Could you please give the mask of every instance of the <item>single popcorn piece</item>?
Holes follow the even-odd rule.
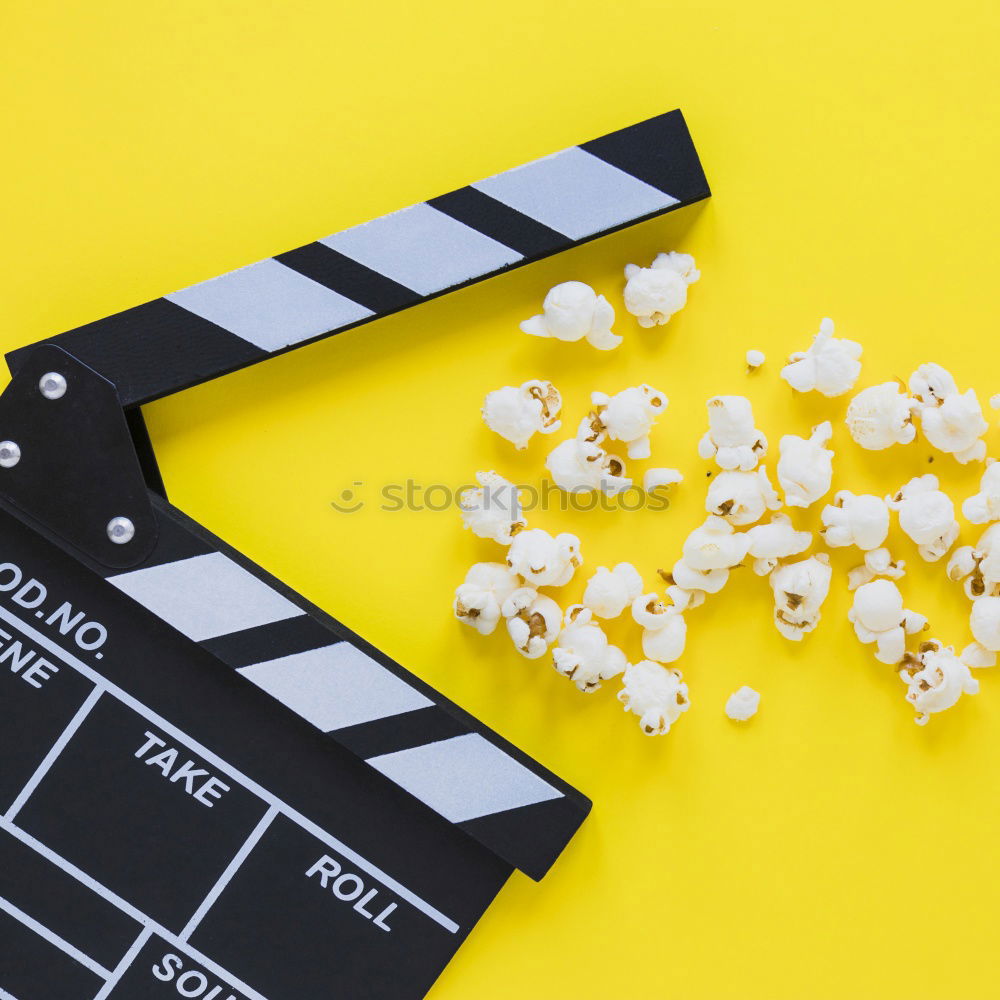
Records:
[[[704,595],[719,593],[729,579],[730,568],[721,568],[709,570],[696,570],[682,558],[676,562],[668,573],[660,572],[661,577],[668,583],[668,594],[678,610],[684,610],[688,607],[699,606],[704,600]],[[688,596],[678,595],[677,591],[682,591]]]
[[[709,515],[701,526],[692,531],[685,541],[683,547],[683,559],[686,565],[697,571],[728,570],[739,564],[746,557],[749,547],[749,540],[746,534],[735,532],[733,526],[723,518],[715,515]]]
[[[613,496],[632,487],[632,480],[625,475],[625,463],[619,456],[607,453],[600,445],[576,437],[563,442],[550,452],[545,463],[554,483],[562,490],[573,493],[600,491]]]
[[[507,555],[507,567],[535,586],[561,586],[567,584],[583,561],[580,551],[580,541],[574,534],[562,533],[554,537],[543,529],[523,530],[514,537]]]
[[[766,360],[765,354],[758,350],[751,349],[746,352],[746,363],[748,372],[753,372],[762,367]]]
[[[599,567],[587,583],[583,598],[583,604],[599,617],[607,619],[618,617],[642,591],[643,584],[641,576],[632,564],[623,561],[610,570],[605,567]]]
[[[646,383],[636,387],[628,388],[612,396],[599,392],[592,393],[592,403],[595,408],[589,422],[603,429],[611,439],[623,442],[626,446],[626,455],[632,459],[644,459],[650,457],[651,452],[649,434],[657,417],[667,406],[669,401],[665,394]]]
[[[918,653],[908,653],[904,656],[899,675],[907,686],[906,698],[913,706],[916,712],[915,722],[919,725],[926,725],[931,715],[953,707],[963,694],[977,694],[979,689],[978,681],[973,677],[967,664],[954,654],[954,650],[935,639],[923,642]]]
[[[624,292],[626,310],[637,319],[640,326],[647,328],[664,324],[686,304],[688,286],[700,279],[700,272],[696,269],[694,258],[687,254],[673,252],[658,254],[648,269],[630,263],[625,267],[626,286]]]
[[[635,621],[643,628],[642,645],[644,655],[648,658],[663,663],[671,663],[680,658],[685,648],[687,631],[685,619],[676,607],[664,604],[655,593],[648,593],[636,597],[632,604],[632,614]]]
[[[805,439],[795,435],[784,435],[779,444],[780,455],[777,467],[777,476],[784,493],[787,506],[807,508],[830,491],[832,480],[832,461],[835,453],[825,446],[832,436],[832,426],[828,420],[813,428],[810,439]]]
[[[863,643],[876,645],[876,659],[883,663],[892,665],[900,662],[905,654],[905,636],[928,628],[926,617],[903,608],[903,598],[896,584],[888,580],[879,579],[862,585],[856,590],[852,607],[848,614],[859,640]]]
[[[945,555],[957,539],[960,529],[955,517],[953,501],[939,489],[939,479],[932,474],[927,474],[911,480],[893,496],[885,498],[889,507],[898,513],[901,528],[908,537],[918,545],[918,550],[923,559],[930,562],[937,561]]]
[[[1000,522],[991,525],[978,540],[976,547],[964,546],[956,549],[948,565],[948,576],[954,581],[963,583],[966,594],[972,600],[985,596],[1000,596]]]
[[[773,487],[764,466],[759,466],[755,471],[747,472],[736,470],[723,471],[711,481],[707,492],[705,508],[708,513],[724,517],[733,526],[742,526],[753,524],[760,520],[768,510],[778,510],[781,506],[781,501]]]
[[[624,653],[609,642],[601,627],[592,620],[592,612],[582,605],[572,605],[566,611],[563,628],[553,649],[553,660],[556,671],[570,679],[583,693],[592,693],[601,687],[601,682],[619,675],[626,669],[627,663]]]
[[[965,500],[962,506],[962,512],[965,518],[972,524],[983,524],[995,521],[1000,521],[1000,464],[992,459],[987,459],[987,466],[982,475],[980,486],[980,492]]]
[[[1000,650],[1000,596],[985,596],[974,599],[970,617],[970,625],[975,641],[962,652],[962,659],[969,667],[994,667],[997,662],[997,654]]]
[[[494,631],[500,619],[502,607],[507,600],[521,585],[519,577],[504,564],[484,562],[473,565],[468,571],[464,582],[456,590],[453,607],[456,618],[463,623],[473,627],[483,635],[489,635]]]
[[[905,560],[894,560],[887,548],[882,547],[865,552],[863,564],[848,571],[848,590],[853,591],[879,577],[896,580],[905,575]]]
[[[851,400],[846,413],[846,422],[852,439],[863,448],[870,450],[882,450],[896,444],[908,444],[914,440],[916,431],[913,421],[914,400],[902,390],[897,382],[887,382],[863,390]]]
[[[781,376],[793,389],[799,392],[817,391],[828,397],[836,397],[851,390],[860,375],[862,346],[855,342],[834,337],[834,322],[826,317],[821,323],[819,330],[807,352],[792,353],[789,363],[782,369]]]
[[[759,576],[767,576],[776,568],[780,561],[805,552],[813,542],[812,532],[796,530],[787,514],[780,513],[772,516],[768,523],[755,525],[746,532],[749,542],[748,554],[755,559],[753,566],[754,573]]]
[[[464,526],[479,537],[490,539],[508,546],[516,533],[525,527],[527,523],[521,512],[519,492],[514,485],[494,471],[476,473],[480,487],[464,491],[460,496],[459,507]]]
[[[981,436],[989,429],[974,389],[960,393],[951,374],[938,365],[930,363],[920,366],[910,379],[909,388],[916,401],[923,432],[932,446],[943,452],[951,454],[962,464],[983,460],[986,453],[986,445]]]
[[[727,717],[734,721],[742,722],[747,721],[757,713],[760,701],[760,694],[749,686],[744,686],[731,694],[726,702],[725,711]]]
[[[517,449],[525,449],[534,433],[548,434],[558,431],[562,425],[559,416],[562,404],[560,395],[551,382],[540,380],[530,380],[517,387],[508,386],[490,392],[486,396],[482,410],[483,419],[489,428],[515,445]]]
[[[821,553],[797,562],[780,565],[770,574],[770,582],[774,595],[774,621],[778,630],[784,637],[799,642],[805,634],[814,630],[821,618],[820,609],[828,594],[832,576],[828,554]]]
[[[865,494],[857,495],[845,490],[836,492],[833,503],[824,507],[821,517],[824,526],[820,532],[828,546],[834,547],[856,546],[864,552],[880,548],[887,538],[890,524],[890,512],[885,500],[877,496]]]
[[[619,345],[623,338],[613,333],[611,328],[615,318],[614,309],[603,295],[599,295],[587,284],[577,281],[568,281],[555,286],[548,292],[544,300],[542,313],[522,322],[519,328],[527,334],[569,342],[575,342],[585,338],[594,347],[600,350],[611,350]]]
[[[681,672],[675,668],[668,668],[648,659],[626,666],[623,679],[624,685],[618,694],[618,699],[623,703],[625,710],[639,716],[639,726],[648,735],[662,735],[667,733],[683,712],[689,709],[688,689]]]
[[[699,442],[698,453],[702,459],[714,459],[722,469],[748,471],[755,469],[760,459],[766,456],[768,444],[765,435],[755,427],[751,403],[745,396],[716,396],[707,401],[709,429]]]
[[[559,633],[562,620],[562,611],[554,600],[530,587],[520,587],[511,594],[502,605],[501,612],[506,621],[509,634],[518,652],[527,659],[536,659],[544,655]]]
[[[683,482],[683,475],[676,469],[665,467],[655,467],[647,470],[643,477],[643,491],[649,493]]]
[[[992,409],[996,410],[1000,410],[1000,394],[996,394],[991,397],[989,402]]]

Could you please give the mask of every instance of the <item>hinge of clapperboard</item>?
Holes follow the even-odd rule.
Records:
[[[708,197],[709,189],[681,111],[673,111],[21,349],[7,356],[14,379],[0,400],[0,492],[35,529],[69,550],[91,570],[302,716],[449,823],[455,824],[505,861],[536,879],[546,872],[588,813],[591,804],[584,796],[396,663],[169,504],[139,407],[150,401]]]

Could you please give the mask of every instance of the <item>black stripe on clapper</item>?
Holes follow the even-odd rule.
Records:
[[[466,187],[427,201],[430,206],[520,253],[527,259],[549,255],[566,248],[569,242],[567,237],[472,187]]]
[[[203,641],[200,645],[230,667],[238,669],[332,645],[341,639],[326,626],[307,615],[302,615],[261,626]]]
[[[437,705],[427,707],[340,729],[335,734],[337,741],[365,760],[385,754],[413,748],[467,734],[470,728]]]

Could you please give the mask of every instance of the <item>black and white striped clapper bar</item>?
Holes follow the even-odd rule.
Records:
[[[140,412],[143,403],[709,196],[707,185],[683,118],[677,110],[16,351],[7,357],[14,378],[0,399],[0,996],[4,1000],[164,1000],[178,996],[222,1000],[302,1000],[323,996],[374,1000],[422,997],[515,868],[539,880],[590,811],[587,798],[168,503]]]

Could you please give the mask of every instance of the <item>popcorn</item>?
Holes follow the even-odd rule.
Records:
[[[856,342],[834,338],[834,322],[827,318],[822,320],[820,328],[808,350],[790,355],[790,362],[782,369],[781,376],[793,389],[799,392],[819,391],[823,396],[836,397],[852,389],[860,374],[862,346]]]
[[[650,660],[643,660],[626,667],[623,680],[625,684],[618,694],[618,699],[623,703],[625,711],[640,716],[639,725],[647,735],[662,735],[667,733],[683,712],[689,709],[688,689],[680,671],[675,668],[668,668]]]
[[[494,471],[476,473],[480,487],[467,490],[462,493],[459,500],[459,509],[464,526],[479,537],[491,539],[503,545],[509,545],[516,533],[526,526],[527,522],[521,514],[519,493],[514,485]]]
[[[1000,394],[996,394],[990,397],[989,403],[992,409],[996,410],[1000,410]]]
[[[605,430],[611,439],[621,441],[626,444],[628,457],[632,459],[644,459],[650,457],[651,452],[649,436],[657,415],[667,408],[669,401],[664,394],[645,383],[636,387],[628,388],[612,396],[599,392],[592,393],[592,402],[596,409],[591,418],[591,424],[596,423]]]
[[[499,621],[503,604],[522,584],[517,575],[501,563],[484,562],[473,565],[468,571],[464,582],[456,590],[453,607],[456,618],[485,635],[492,634]]]
[[[974,389],[960,394],[950,373],[937,364],[923,364],[911,377],[909,387],[919,406],[922,429],[929,442],[940,451],[951,454],[962,464],[983,459],[986,453],[986,444],[980,437],[989,429]]]
[[[689,606],[694,607],[703,603],[705,594],[716,594],[723,588],[729,577],[729,569],[697,570],[683,559],[676,561],[670,573],[659,572],[668,584],[668,593],[678,610],[683,610]],[[688,596],[676,594],[677,590],[685,592]],[[689,596],[700,593],[700,597]]]
[[[599,567],[587,583],[582,603],[596,615],[602,618],[617,618],[642,591],[642,578],[633,565],[623,561],[610,570],[605,567]]]
[[[883,577],[891,579],[898,579],[905,575],[905,560],[893,560],[888,548],[879,548],[865,552],[863,564],[848,571],[848,588],[851,592],[878,577]]]
[[[611,496],[632,487],[632,480],[626,477],[624,461],[618,456],[605,452],[598,444],[575,437],[564,441],[549,453],[545,463],[556,485],[567,492],[580,492],[601,491]]]
[[[525,449],[534,433],[550,434],[560,429],[562,422],[558,419],[562,404],[560,394],[550,382],[542,380],[530,380],[517,387],[508,386],[490,392],[486,396],[482,410],[482,418],[489,428],[521,449]]]
[[[887,382],[863,390],[851,400],[846,413],[846,422],[852,439],[863,448],[870,450],[883,450],[895,444],[907,444],[914,440],[916,432],[913,422],[913,400],[901,390],[897,382]]]
[[[852,607],[848,616],[861,643],[876,645],[876,659],[885,664],[898,664],[905,654],[905,636],[928,628],[925,616],[903,609],[903,597],[895,583],[888,580],[875,580],[861,586],[856,590]]]
[[[626,286],[624,292],[626,310],[637,319],[640,326],[646,328],[664,324],[687,303],[687,286],[700,279],[700,272],[696,269],[694,258],[687,254],[673,252],[657,254],[649,268],[643,268],[630,263],[625,267]]]
[[[820,531],[829,547],[843,547],[853,545],[864,551],[869,551],[881,547],[887,537],[890,524],[890,512],[884,499],[866,494],[856,495],[846,490],[836,492],[833,503],[824,507],[821,516],[824,527]]]
[[[916,713],[915,723],[925,726],[931,714],[943,711],[953,706],[963,694],[976,694],[979,689],[978,681],[973,678],[968,667],[954,652],[953,648],[944,646],[939,640],[929,640],[921,644],[918,654],[906,653],[898,675],[907,685],[906,699],[914,706]]]
[[[614,334],[611,329],[615,318],[614,309],[603,295],[599,295],[587,284],[577,281],[569,281],[554,286],[547,294],[544,300],[542,313],[522,322],[519,328],[527,334],[569,342],[575,342],[585,338],[594,347],[601,350],[611,350],[619,345],[623,338]]]
[[[683,545],[683,559],[686,565],[695,571],[727,570],[739,564],[746,556],[749,546],[749,540],[745,533],[736,533],[731,525],[723,518],[715,515],[709,515],[703,524],[690,533]]]
[[[760,701],[760,694],[748,686],[744,686],[731,694],[726,703],[725,710],[726,715],[733,721],[747,721],[757,713]]]
[[[998,652],[1000,652],[1000,596],[984,596],[974,600],[970,617],[970,625],[975,641],[963,651],[962,658],[967,665],[973,667],[992,667],[996,665]]]
[[[780,455],[777,467],[777,476],[785,494],[785,503],[792,507],[808,507],[824,496],[831,488],[833,451],[824,447],[832,436],[832,426],[828,420],[813,428],[810,438],[805,439],[795,435],[784,435],[779,444]]]
[[[530,587],[520,587],[512,593],[502,605],[501,612],[506,621],[509,634],[520,654],[529,659],[536,659],[543,655],[559,633],[562,616],[561,610],[554,600]]]
[[[592,612],[582,605],[572,605],[567,609],[564,620],[564,626],[552,651],[555,670],[568,678],[584,693],[591,693],[601,687],[601,683],[620,674],[628,667],[624,652],[609,643],[601,627],[592,621]]]
[[[755,469],[760,459],[767,454],[767,438],[755,427],[751,404],[745,396],[716,396],[707,401],[709,429],[699,442],[698,453],[703,460],[714,458],[721,469],[749,471]]]
[[[683,482],[683,475],[676,469],[664,467],[650,468],[645,473],[643,479],[643,490],[647,493]]]
[[[991,459],[987,459],[987,466],[982,475],[980,486],[980,492],[965,500],[962,506],[962,513],[969,522],[975,524],[983,524],[994,521],[1000,521],[1000,464]]]
[[[577,537],[568,533],[562,533],[554,537],[543,529],[522,530],[514,538],[507,555],[507,567],[536,586],[561,586],[569,582],[575,571],[583,562],[580,552],[580,543]]]
[[[643,628],[642,641],[643,654],[648,658],[663,663],[671,663],[680,658],[683,653],[686,642],[686,622],[676,607],[667,606],[660,601],[654,592],[637,596],[632,604],[632,614],[635,621]]]
[[[938,478],[930,473],[910,480],[895,496],[885,498],[889,507],[898,512],[900,525],[905,534],[918,545],[918,550],[924,559],[931,562],[939,560],[951,547],[958,536],[960,530],[954,514],[954,506],[950,498],[940,490]]]
[[[706,497],[705,508],[708,513],[724,517],[733,526],[743,526],[755,523],[769,510],[778,510],[781,506],[781,502],[770,481],[765,467],[761,466],[751,473],[735,470],[724,471],[714,478],[709,486]]]
[[[766,357],[764,353],[758,350],[747,350],[746,357],[746,363],[748,372],[753,372],[760,368],[766,362]]]
[[[781,565],[771,573],[770,580],[775,602],[774,617],[775,625],[784,637],[794,641],[800,641],[805,633],[813,631],[821,618],[820,608],[829,591],[832,574],[827,553],[821,553],[797,562]]]
[[[966,594],[972,600],[985,596],[1000,596],[1000,522],[990,526],[979,539],[975,548],[968,546],[961,547],[955,551],[948,565],[948,576],[954,581],[963,583]]]
[[[749,543],[748,554],[754,558],[753,571],[760,576],[766,576],[774,570],[780,561],[802,553],[813,543],[811,531],[796,531],[788,515],[780,513],[773,515],[768,524],[757,524],[746,532]]]

